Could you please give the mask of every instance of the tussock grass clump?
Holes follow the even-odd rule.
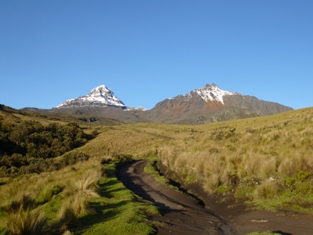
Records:
[[[32,235],[49,234],[48,231],[48,227],[47,220],[43,213],[37,210],[28,210],[30,209],[25,210],[21,207],[19,211],[11,214],[8,217],[7,227],[11,235]]]
[[[73,225],[77,222],[77,216],[72,205],[70,201],[65,201],[62,205],[62,206],[57,216],[58,223],[61,228],[61,230],[63,230],[67,227]]]
[[[89,170],[83,175],[81,179],[75,182],[69,182],[64,190],[64,194],[69,197],[69,202],[65,202],[64,208],[63,210],[65,215],[71,213],[71,209],[76,216],[82,214],[88,214],[94,212],[88,208],[88,199],[95,198],[99,198],[100,196],[95,189],[101,177],[102,173],[96,170]],[[69,209],[69,204],[73,208]],[[61,216],[61,218],[63,217],[65,216]]]
[[[267,178],[275,176],[277,171],[277,161],[275,157],[271,156],[270,157],[263,159],[261,162],[260,170],[259,175],[262,178]]]
[[[17,211],[19,210],[21,206],[33,205],[33,203],[29,203],[34,201],[34,192],[27,188],[26,184],[24,184],[20,182],[14,182],[11,184],[5,185],[1,187],[0,196],[1,200],[0,201],[0,205],[1,209],[7,212],[12,212]]]
[[[211,193],[215,191],[220,184],[219,174],[215,173],[214,173],[210,175],[206,178],[203,180],[205,181],[204,188],[207,192]]]
[[[37,209],[38,205],[35,200],[36,194],[31,195],[29,192],[18,191],[21,189],[14,188],[13,189],[11,185],[8,189],[7,195],[10,197],[6,200],[2,206],[2,210],[6,212],[6,227],[10,234],[14,235],[47,234],[48,229],[48,225],[47,218],[45,217],[43,212]],[[13,197],[12,193],[16,193]]]
[[[260,186],[259,184],[255,189],[254,194],[256,199],[270,199],[275,197],[279,191],[279,187],[275,181],[276,180],[266,180],[262,182]]]
[[[87,200],[91,197],[100,197],[94,190],[94,186],[102,175],[100,159],[93,159],[85,162],[80,162],[56,172],[27,175],[20,179],[15,179],[8,182],[0,187],[0,228],[7,227],[7,230],[14,234],[24,230],[30,231],[32,226],[36,230],[40,230],[40,224],[48,221],[53,225],[53,229],[58,229],[57,227],[67,226],[69,224],[76,221],[76,214],[86,213],[88,210],[88,204]],[[70,181],[73,182],[72,188],[76,192],[75,196],[63,193],[66,186],[63,182]],[[65,206],[61,209],[62,201],[68,201],[70,206]],[[44,211],[47,217],[37,213],[37,211]],[[61,211],[59,217],[54,213]],[[25,221],[27,217],[32,218],[28,221]],[[50,228],[48,234],[51,234],[52,228]],[[57,216],[60,221],[55,222]],[[20,233],[24,235],[29,233]],[[37,221],[39,228],[37,228]]]

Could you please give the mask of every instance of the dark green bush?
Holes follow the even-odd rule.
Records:
[[[13,177],[21,174],[34,173],[39,173],[45,171],[57,170],[65,166],[73,164],[79,161],[88,159],[88,156],[80,152],[75,152],[65,155],[64,159],[58,162],[56,162],[49,160],[61,155],[85,144],[92,136],[86,135],[80,127],[75,123],[70,123],[66,125],[62,125],[54,123],[44,127],[41,123],[34,121],[23,121],[19,120],[14,122],[9,119],[0,118],[0,123],[0,177],[10,176]]]

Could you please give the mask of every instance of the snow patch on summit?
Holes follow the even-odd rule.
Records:
[[[191,93],[197,93],[200,97],[206,101],[215,101],[220,102],[223,104],[224,104],[223,97],[226,95],[235,95],[240,93],[227,91],[222,90],[217,86],[215,84],[209,85],[208,84],[203,88],[197,89],[192,91]]]
[[[96,106],[112,106],[125,107],[124,103],[115,96],[112,90],[111,90],[104,85],[101,85],[91,90],[91,92],[86,96],[82,96],[74,99],[70,99],[61,104],[57,106],[57,108],[73,106],[89,106],[87,105]]]
[[[104,85],[100,85],[92,90],[86,97],[86,101],[101,103],[109,105],[118,106],[125,106],[123,102],[118,99],[114,94],[113,91],[108,88]]]

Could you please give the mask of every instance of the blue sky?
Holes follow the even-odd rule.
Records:
[[[0,8],[0,103],[16,108],[29,107],[52,108],[68,99],[88,94],[94,87],[103,84],[110,88],[126,105],[134,107],[141,106],[150,109],[158,102],[209,84],[216,83],[222,90],[235,91],[245,95],[251,95],[263,100],[277,102],[296,109],[313,106],[312,92],[313,80],[313,0],[296,1],[292,0],[237,0],[214,1],[208,0],[163,0],[139,1],[103,0],[83,1],[79,0],[29,1],[16,1],[1,0]]]

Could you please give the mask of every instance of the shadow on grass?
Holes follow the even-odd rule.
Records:
[[[122,187],[115,186],[122,183],[118,180],[116,179],[112,179],[103,183],[100,183],[99,186],[100,187],[97,191],[101,197],[110,198],[114,197],[114,193],[125,191],[127,191],[128,190],[124,188],[121,186]]]
[[[110,168],[105,168],[105,174],[106,174],[108,178],[115,177],[116,171],[116,169],[112,168],[114,169]]]
[[[277,233],[283,235],[293,235],[291,233],[283,232],[279,230],[280,231],[274,231],[272,232]]]
[[[91,229],[96,227],[100,230],[105,227],[104,223],[118,218],[121,214],[123,212],[123,208],[133,200],[127,197],[127,190],[120,181],[115,178],[115,169],[108,168],[106,171],[107,178],[106,178],[99,182],[99,187],[97,191],[101,197],[100,199],[96,199],[90,202],[88,208],[95,213],[78,218],[77,228],[72,228],[76,234],[80,235]]]
[[[75,233],[76,234],[80,235],[84,233],[84,232],[92,227],[102,223],[116,218],[120,214],[120,210],[119,208],[131,202],[129,201],[131,200],[124,200],[117,203],[106,204],[104,205],[100,202],[91,202],[88,207],[96,213],[92,214],[83,217],[78,220],[79,227],[78,227],[74,229]]]

